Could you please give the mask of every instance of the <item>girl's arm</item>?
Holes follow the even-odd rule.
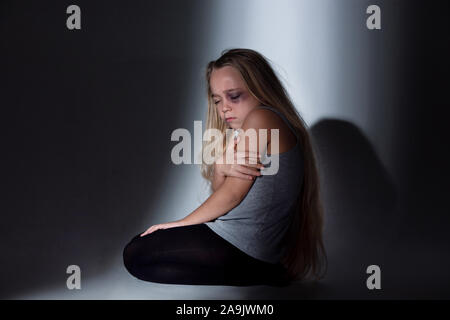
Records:
[[[214,179],[213,188],[216,188],[212,195],[195,210],[184,218],[176,221],[152,226],[140,236],[151,233],[156,230],[203,223],[214,220],[219,217],[227,213],[238,205],[245,197],[249,191],[254,181],[230,176],[222,177],[214,175]],[[256,130],[270,128],[268,124],[272,116],[272,111],[262,110],[252,111],[246,118],[242,127],[244,131],[250,128],[255,128]],[[259,148],[259,137],[256,146],[247,147],[244,138],[237,144],[237,151],[263,154]]]
[[[141,237],[151,233],[159,229],[164,229],[199,224],[213,220],[225,214],[239,204],[243,200],[250,189],[253,181],[248,181],[240,178],[230,177],[226,177],[218,189],[199,207],[190,214],[184,218],[173,222],[154,225],[149,228],[143,233],[142,232]]]
[[[216,176],[216,169],[215,171],[212,189],[216,188],[213,194],[199,207],[190,214],[177,222],[183,225],[199,224],[213,220],[225,214],[239,204],[245,197],[249,191],[254,181],[230,176],[224,177]],[[272,111],[264,110],[256,110],[251,112],[246,118],[242,127],[245,133],[247,129],[252,128],[256,130],[270,128],[269,124],[272,117]],[[255,145],[251,144],[247,145],[245,139],[241,139],[237,144],[236,148],[238,151],[262,154],[264,150],[259,150],[259,135],[257,135],[257,142]]]
[[[212,185],[213,193],[203,204],[186,217],[182,219],[166,223],[154,225],[141,234],[141,237],[151,233],[159,229],[166,229],[175,227],[186,226],[195,224],[199,224],[213,220],[225,214],[238,205],[243,199],[248,192],[253,182],[242,179],[229,176],[228,177],[220,173],[215,165]]]
[[[212,189],[214,193],[222,184],[225,180],[225,176],[219,173],[216,166],[214,168],[214,176],[212,182]]]
[[[176,221],[178,225],[183,226],[195,224],[199,224],[213,220],[225,214],[238,205],[243,200],[254,182],[250,180],[248,181],[239,178],[231,177],[226,177],[220,186],[206,201],[190,214],[181,220]]]

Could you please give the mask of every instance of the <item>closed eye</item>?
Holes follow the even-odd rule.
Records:
[[[230,99],[233,100],[233,101],[238,99],[241,95],[242,94],[238,94],[234,96],[229,96]],[[216,106],[220,101],[220,100],[219,101],[215,101],[213,102]]]

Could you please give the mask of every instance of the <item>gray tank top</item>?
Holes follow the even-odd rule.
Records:
[[[268,109],[278,114],[282,118],[297,137],[297,144],[289,150],[278,154],[279,165],[277,174],[271,175],[262,175],[257,177],[247,195],[239,205],[217,219],[204,223],[214,232],[242,251],[257,259],[272,263],[279,263],[286,249],[283,238],[291,222],[297,199],[303,179],[303,155],[299,140],[296,132],[282,113],[272,107],[262,106],[258,107]]]

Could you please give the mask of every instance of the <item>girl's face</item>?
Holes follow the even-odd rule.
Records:
[[[212,93],[212,99],[222,120],[226,122],[229,128],[240,129],[248,113],[260,105],[260,102],[250,94],[246,87],[245,83],[238,70],[230,66],[225,66],[218,69],[213,69],[210,78],[210,86]]]

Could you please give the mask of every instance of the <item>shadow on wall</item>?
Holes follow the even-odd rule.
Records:
[[[324,238],[328,259],[328,271],[325,278],[316,283],[294,283],[284,289],[274,288],[263,291],[255,288],[247,292],[247,298],[260,298],[269,297],[273,299],[312,299],[335,298],[373,298],[374,294],[367,289],[366,282],[368,275],[366,271],[367,266],[375,264],[381,267],[384,261],[383,253],[394,233],[398,218],[395,214],[396,198],[396,191],[390,177],[369,141],[355,125],[344,120],[326,119],[318,122],[309,129],[316,152],[317,161],[321,179],[322,200],[324,204],[325,216]]]
[[[353,124],[347,121],[332,119],[327,119],[317,122],[311,129],[311,133],[316,149],[319,170],[321,177],[322,195],[325,213],[325,224],[324,237],[329,259],[329,268],[328,281],[338,281],[345,282],[345,289],[352,293],[359,289],[358,295],[369,292],[366,287],[367,267],[373,264],[383,267],[385,249],[395,234],[400,217],[396,208],[397,200],[397,193],[392,179],[369,141],[361,130]]]

